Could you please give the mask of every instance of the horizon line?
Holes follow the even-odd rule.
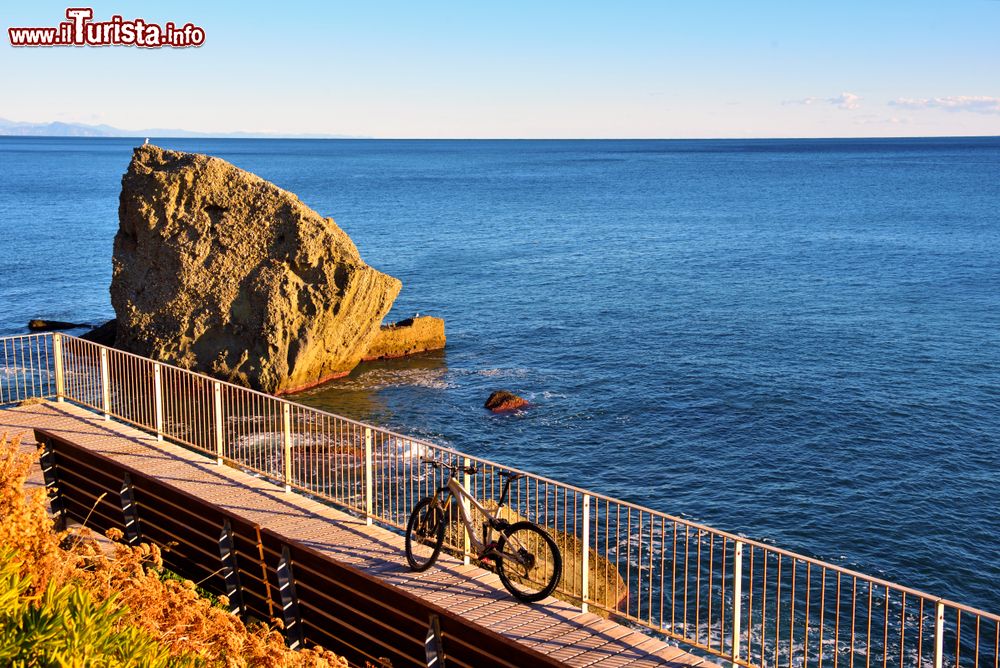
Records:
[[[817,140],[824,141],[878,139],[1000,139],[1000,134],[979,134],[877,135],[825,136],[731,136],[677,137],[650,136],[630,137],[480,137],[390,136],[304,136],[300,134],[281,135],[262,133],[258,136],[231,136],[235,134],[254,135],[253,132],[235,131],[216,135],[200,132],[195,135],[119,135],[99,136],[55,134],[12,134],[0,132],[0,138],[104,140],[125,139],[189,140],[196,139],[230,140],[333,141],[726,141]]]

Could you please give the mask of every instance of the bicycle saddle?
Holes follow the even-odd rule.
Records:
[[[526,474],[518,472],[502,471],[498,471],[497,474],[505,478],[506,478],[512,482],[517,480],[523,478]]]

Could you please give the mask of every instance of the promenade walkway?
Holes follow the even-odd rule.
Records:
[[[66,403],[43,403],[0,411],[0,432],[21,436],[23,448],[34,448],[33,428],[45,429],[92,451],[153,475],[160,481],[240,515],[290,539],[300,541],[334,560],[358,568],[410,593],[455,612],[481,626],[500,634],[509,642],[520,643],[570,666],[608,668],[667,666],[702,666],[709,668],[714,664],[634,629],[613,622],[552,598],[528,607],[513,600],[493,573],[442,554],[439,564],[424,573],[412,573],[405,564],[401,536],[298,494],[288,493],[277,486],[180,447],[163,442],[130,427],[104,420],[101,416]],[[29,484],[41,484],[41,473],[37,466]]]

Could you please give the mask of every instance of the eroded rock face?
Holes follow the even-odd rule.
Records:
[[[222,160],[206,156],[176,152],[149,145],[137,148],[122,182],[119,213],[120,227],[114,242],[111,300],[117,316],[116,347],[276,394],[301,389],[349,372],[362,358],[401,287],[400,281],[366,266],[350,238],[333,222],[305,206],[295,195]]]

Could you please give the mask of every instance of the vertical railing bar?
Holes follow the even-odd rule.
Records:
[[[890,592],[889,587],[885,586],[884,613],[883,642],[882,650],[883,654],[883,668],[887,668],[888,662],[888,632],[889,614]]]
[[[797,560],[793,557],[791,560],[791,570],[792,574],[791,587],[790,610],[789,615],[789,641],[788,660],[789,668],[792,668],[792,660],[795,646],[794,641],[795,608],[796,596],[796,588]]]
[[[636,584],[635,588],[636,594],[636,610],[634,613],[635,618],[641,620],[642,614],[642,603],[643,599],[642,590],[643,550],[642,542],[643,538],[643,521],[642,523],[643,512],[638,509],[637,528],[636,553],[637,557],[636,562]],[[629,545],[631,546],[631,534],[629,531],[628,538]]]
[[[51,374],[47,375],[46,390],[46,395],[48,396],[52,395],[55,391],[54,379],[55,375],[54,370],[54,355],[51,346],[51,336],[47,338],[50,344],[45,346],[46,356],[46,373],[49,369],[53,370]]]
[[[282,424],[283,446],[283,460],[284,484],[286,492],[291,492],[293,478],[292,473],[291,448],[292,441],[291,424],[291,406],[286,402],[282,402]]]
[[[462,521],[463,533],[463,564],[467,566],[471,563],[470,557],[471,549],[471,537],[467,526]],[[466,489],[470,489],[471,481],[471,477],[467,470],[471,466],[469,458],[465,457],[463,460],[463,484]],[[465,497],[461,500],[467,517],[471,515],[471,504],[468,498]]]
[[[974,663],[973,661],[974,668],[978,668],[979,664],[979,657],[980,635],[980,622],[981,618],[977,613],[976,617],[975,640]]]
[[[665,572],[666,534],[665,529],[666,521],[665,517],[661,516],[660,529],[660,584],[659,588],[660,594],[659,606],[658,627],[662,628],[664,624],[664,605],[665,591],[664,587],[665,579]]]
[[[588,612],[590,596],[589,597],[590,543],[590,516],[591,496],[586,493],[583,494],[582,541],[582,570],[581,581],[582,599],[581,609],[584,613]]]
[[[766,650],[766,633],[767,587],[768,557],[769,553],[766,548],[762,548],[761,551],[763,561],[762,570],[761,611],[760,657],[760,665],[764,667],[766,660],[765,654]]]
[[[364,485],[365,495],[365,503],[366,525],[371,526],[373,522],[373,472],[372,449],[372,434],[371,429],[366,427],[364,430],[364,469],[365,481]]]
[[[109,369],[107,349],[101,347],[100,352],[101,386],[102,390],[102,408],[105,421],[110,421],[111,417],[111,411]]]
[[[806,562],[807,577],[806,590],[806,609],[804,622],[803,645],[803,665],[808,666],[809,633],[810,629],[809,624],[811,605],[811,562]]]
[[[29,338],[25,343],[24,347],[27,348],[28,354],[28,364],[26,374],[27,372],[28,381],[25,390],[27,394],[27,389],[30,385],[30,397],[38,397],[35,383],[36,363],[33,343]]]
[[[3,360],[3,369],[5,372],[9,370],[10,355],[7,351],[8,341],[12,347],[15,345],[15,339],[0,338],[0,346],[2,346]],[[8,402],[10,394],[10,388],[1,383],[0,384],[0,404]],[[5,376],[11,376],[12,374],[6,372]],[[16,382],[15,384],[15,392],[16,390]]]
[[[747,602],[746,646],[746,650],[747,662],[751,661],[753,652],[752,647],[753,608],[755,579],[755,546],[750,545],[748,589]]]
[[[712,622],[714,567],[714,533],[709,533],[709,554],[707,604],[706,619],[706,645],[711,648],[712,640]]]
[[[224,460],[224,446],[225,440],[221,390],[221,385],[217,380],[213,384],[214,418],[214,430],[217,461],[217,465],[222,465]]]
[[[672,556],[671,602],[671,631],[676,633],[676,604],[677,584],[676,580],[677,574],[677,549],[678,529],[677,522],[675,519],[672,523],[673,527]]]
[[[956,667],[960,666],[961,640],[961,627],[962,611],[959,609],[956,610],[956,622],[955,645],[955,653],[954,664]]]
[[[720,623],[719,646],[718,650],[720,654],[725,654],[725,643],[726,627],[725,623],[726,613],[726,583],[727,547],[729,541],[726,536],[722,536],[721,554],[720,561],[721,565],[720,580],[720,599],[719,603],[720,619]]]
[[[870,668],[871,654],[871,642],[872,632],[871,632],[873,612],[873,591],[874,587],[872,583],[868,581],[867,624],[865,658],[865,664],[866,668]]]
[[[610,501],[605,499],[605,521],[604,528],[605,548],[603,556],[606,564],[610,563],[609,537],[610,517]],[[605,565],[603,569],[605,585],[604,590],[606,596],[609,588],[610,580],[610,569]],[[617,597],[613,602],[613,606],[609,607],[617,607]],[[617,595],[617,577],[616,579],[616,597]]]
[[[904,590],[901,594],[900,630],[900,639],[899,650],[900,668],[904,667],[905,636],[906,626],[906,593]]]
[[[682,624],[684,636],[687,635],[688,603],[689,577],[689,563],[690,541],[690,525],[685,524],[684,538],[685,544],[684,550],[683,581],[683,593]]]
[[[995,633],[994,656],[994,668],[1000,668],[1000,621],[997,621],[995,625]]]
[[[625,536],[626,548],[626,592],[625,615],[629,616],[631,609],[631,602],[632,596],[630,595],[631,589],[631,538],[632,516],[632,508],[628,507],[626,510],[627,519]],[[620,552],[617,554],[620,556]]]
[[[740,662],[740,637],[742,596],[743,542],[738,540],[734,544],[732,573],[733,587],[732,638],[732,660],[734,664]],[[748,620],[748,629],[751,624]]]
[[[62,350],[63,346],[63,339],[62,335],[57,333],[53,335],[53,354],[55,365],[56,394],[58,403],[64,402],[65,398],[65,375],[63,354]]]
[[[696,529],[695,534],[697,543],[696,562],[695,595],[695,621],[694,636],[696,643],[698,639],[700,631],[700,609],[701,601],[700,590],[702,563],[702,530]]]
[[[834,651],[834,668],[837,668],[839,661],[839,639],[840,617],[841,591],[841,574],[838,570],[837,575],[836,591],[835,610],[835,628]]]
[[[853,668],[855,655],[855,631],[856,609],[857,581],[857,576],[852,576],[853,581],[852,588],[851,615],[850,644],[850,660],[849,667]]]
[[[155,415],[155,429],[158,442],[163,440],[163,408],[161,378],[161,367],[159,363],[154,363],[153,368]]]
[[[776,553],[777,563],[775,598],[775,639],[773,659],[775,668],[778,668],[780,661],[780,641],[781,619],[780,609],[781,607],[781,592],[782,580],[781,575],[782,571],[783,557],[780,553]]]
[[[620,537],[619,539],[621,525],[620,518],[621,507],[619,504],[615,504],[616,510],[615,535],[616,557],[616,563],[620,556],[620,551],[619,547],[620,543]],[[615,577],[615,589],[616,593],[615,600],[615,607],[617,607],[621,598],[619,583],[621,579],[620,576]],[[626,590],[628,586],[628,582],[626,580]]]
[[[940,601],[937,601],[935,607],[935,626],[934,649],[934,668],[943,668],[944,630],[945,605]]]

